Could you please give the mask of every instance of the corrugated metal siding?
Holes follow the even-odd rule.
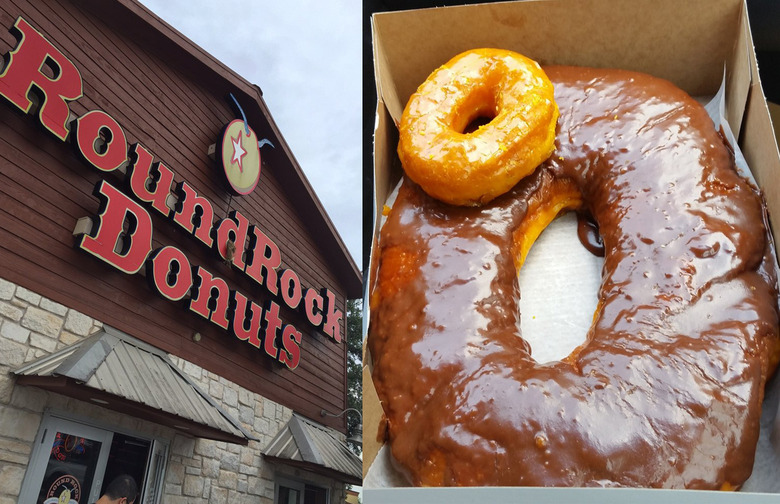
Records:
[[[325,466],[338,471],[358,477],[362,476],[362,462],[355,454],[350,451],[345,442],[342,435],[333,429],[324,426],[310,421],[304,418],[300,417],[307,435],[319,452],[325,462]]]
[[[80,342],[65,348],[49,356],[35,361],[15,372],[19,375],[44,376],[52,376],[53,372],[60,367],[62,363],[68,359],[79,350],[83,342]]]
[[[112,394],[240,437],[247,436],[238,426],[237,421],[233,420],[179,370],[164,353],[114,329],[108,328],[94,336],[27,365],[16,371],[16,375],[39,376],[63,376],[83,381],[86,386]]]
[[[284,459],[300,461],[304,461],[300,451],[292,433],[288,426],[285,426],[272,441],[263,453],[271,456]]]
[[[290,421],[274,438],[262,453],[276,458],[308,462],[317,464],[339,472],[360,478],[362,474],[362,461],[348,449],[342,434],[335,430],[294,414]],[[296,432],[303,434],[296,436]]]
[[[187,382],[184,378],[166,358],[150,353],[124,341],[120,341],[97,369],[86,385],[180,416],[184,418],[241,436],[241,432],[229,422],[204,398],[202,393],[194,385]]]

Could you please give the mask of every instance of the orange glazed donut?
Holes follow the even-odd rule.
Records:
[[[373,363],[373,379],[387,419],[387,440],[394,460],[415,485],[631,486],[717,489],[739,487],[752,472],[765,381],[776,365],[778,352],[778,296],[774,253],[759,192],[736,173],[732,155],[699,104],[669,82],[634,72],[568,67],[548,67],[560,113],[554,155],[505,194],[482,207],[454,207],[431,198],[409,179],[405,179],[380,234],[368,344]],[[598,226],[605,254],[598,306],[585,343],[560,362],[537,363],[519,328],[517,268],[537,234],[563,208],[588,214]]]
[[[434,198],[455,205],[476,205],[485,203],[506,192],[523,177],[528,175],[552,153],[558,109],[553,99],[553,87],[544,72],[536,62],[511,51],[495,49],[477,49],[460,54],[432,73],[409,100],[401,118],[398,153],[406,174]],[[464,132],[469,125],[480,119],[493,119],[473,132]]]

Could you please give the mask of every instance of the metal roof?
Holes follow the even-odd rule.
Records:
[[[92,336],[24,366],[14,372],[18,382],[89,400],[113,409],[127,412],[127,405],[132,403],[135,414],[198,436],[246,444],[248,439],[255,439],[233,418],[220,408],[214,400],[175,366],[164,352],[109,326]],[[120,398],[120,402],[111,399]]]
[[[333,429],[312,421],[294,413],[292,417],[288,422],[275,436],[263,452],[264,456],[276,458],[283,462],[289,461],[298,465],[305,465],[317,472],[317,465],[340,474],[348,483],[362,484],[362,460],[348,449],[344,435]]]

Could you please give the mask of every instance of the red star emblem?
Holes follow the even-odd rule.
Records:
[[[232,145],[234,150],[231,162],[233,164],[237,163],[240,171],[243,172],[242,161],[243,157],[247,154],[247,151],[243,148],[241,138],[241,132],[239,131],[236,138],[231,138]]]

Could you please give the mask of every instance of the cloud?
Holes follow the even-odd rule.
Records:
[[[361,10],[351,1],[305,2],[251,2],[244,0],[225,0],[218,2],[202,0],[141,0],[149,9],[239,74],[262,89],[264,98],[278,126],[357,264],[361,266],[361,221],[355,217],[362,215],[361,160]]]

